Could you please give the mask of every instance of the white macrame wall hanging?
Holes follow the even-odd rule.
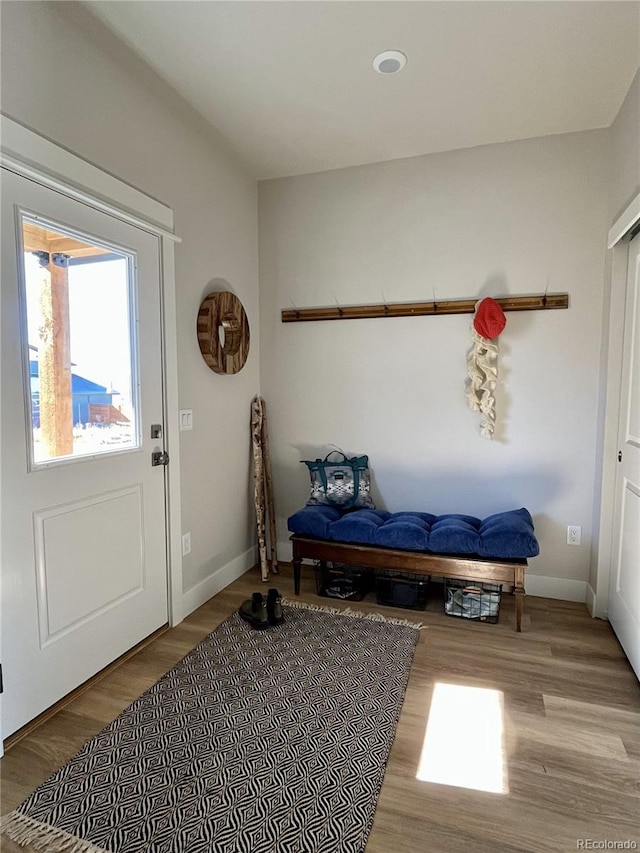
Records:
[[[473,345],[467,357],[468,379],[466,385],[466,394],[469,406],[474,411],[480,412],[480,434],[488,439],[492,439],[495,428],[496,413],[495,408],[495,391],[498,374],[498,337],[506,326],[506,317],[500,305],[493,298],[487,297],[477,302],[471,328]]]

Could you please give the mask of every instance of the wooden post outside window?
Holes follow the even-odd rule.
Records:
[[[107,254],[109,250],[60,233],[25,219],[22,224],[24,251],[34,253],[39,260],[41,276],[39,297],[41,314],[38,347],[39,397],[41,440],[46,452],[44,457],[49,459],[73,455],[73,410],[72,406],[71,341],[69,297],[69,261],[73,258],[88,258]]]
[[[72,390],[71,383],[70,332],[68,274],[68,254],[39,251],[38,255],[42,272],[40,299],[42,322],[38,352],[40,400],[40,422],[42,439],[49,458],[71,455],[73,451]]]

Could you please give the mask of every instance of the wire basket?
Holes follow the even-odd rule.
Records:
[[[381,605],[419,610],[424,610],[427,602],[430,576],[393,572],[384,570],[376,573],[376,591],[377,603]]]
[[[447,615],[495,624],[498,620],[501,600],[502,585],[483,582],[445,578],[444,583],[444,608]]]
[[[372,570],[362,567],[347,566],[337,563],[319,563],[315,565],[316,587],[318,596],[357,601],[362,600],[372,586]]]

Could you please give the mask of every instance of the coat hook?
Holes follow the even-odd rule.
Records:
[[[300,314],[299,310],[295,304],[292,299],[289,299],[290,303],[292,306],[295,313],[296,320],[300,320]]]

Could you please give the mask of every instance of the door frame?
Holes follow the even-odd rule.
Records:
[[[165,448],[170,453],[170,464],[164,468],[165,484],[165,524],[167,543],[167,580],[169,625],[177,625],[184,617],[182,573],[180,463],[178,426],[178,367],[175,271],[175,244],[182,241],[174,232],[174,216],[171,208],[5,115],[0,113],[0,166],[66,195],[158,237],[160,254],[162,375]]]
[[[611,289],[604,309],[608,311],[608,351],[602,374],[605,385],[604,419],[600,449],[602,466],[600,487],[598,535],[596,555],[596,587],[587,586],[587,605],[592,616],[606,619],[608,614],[609,586],[615,541],[614,532],[614,503],[617,469],[618,427],[623,365],[623,336],[619,334],[624,325],[628,267],[628,235],[640,219],[640,192],[616,220],[609,231],[607,245],[608,250],[607,267]]]

